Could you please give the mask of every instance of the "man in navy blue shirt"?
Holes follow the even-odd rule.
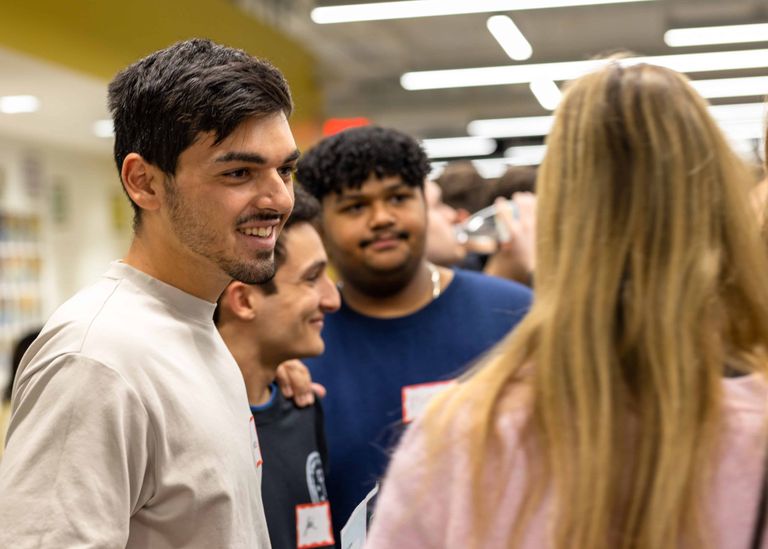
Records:
[[[414,139],[398,131],[370,126],[348,130],[321,141],[298,162],[298,182],[322,203],[321,231],[328,256],[338,275],[342,299],[341,310],[327,317],[323,335],[327,347],[324,356],[306,360],[314,378],[328,389],[324,404],[330,457],[328,487],[337,531],[385,470],[389,452],[403,425],[417,416],[430,396],[461,373],[470,363],[504,337],[527,312],[531,298],[530,290],[513,282],[469,272],[435,266],[425,259],[427,219],[423,185],[430,166],[422,149]]]

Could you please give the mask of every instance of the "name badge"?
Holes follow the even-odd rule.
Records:
[[[333,534],[330,506],[328,501],[322,502],[296,505],[297,545],[297,549],[307,549],[330,546],[333,546],[335,542]]]
[[[420,416],[424,411],[430,400],[437,394],[454,384],[455,380],[419,384],[402,387],[402,411],[403,423],[410,423]]]

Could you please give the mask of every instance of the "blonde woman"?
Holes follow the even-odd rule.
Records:
[[[570,84],[559,107],[538,181],[536,301],[527,318],[469,377],[433,402],[424,418],[407,433],[386,477],[369,541],[370,549],[448,548],[605,549],[719,548],[748,549],[755,527],[764,469],[768,360],[768,265],[748,198],[750,174],[729,148],[702,101],[683,76],[664,68],[615,62]]]

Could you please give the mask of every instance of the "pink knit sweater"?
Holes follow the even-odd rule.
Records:
[[[409,549],[472,548],[470,521],[473,514],[473,494],[467,466],[468,459],[462,431],[467,428],[462,418],[457,418],[447,451],[427,459],[425,444],[426,438],[420,422],[416,422],[405,436],[394,457],[382,487],[366,549]],[[720,462],[714,480],[710,501],[713,547],[728,549],[749,549],[763,476],[763,458],[766,447],[766,406],[768,402],[768,384],[759,376],[725,379],[725,429]],[[504,482],[501,503],[490,518],[488,528],[475,546],[483,549],[508,548],[507,540],[518,507],[526,473],[526,461],[518,446],[519,427],[525,415],[524,407],[517,406],[498,419],[498,427],[505,438],[504,444],[487,465],[489,483]],[[550,504],[546,503],[529,524],[522,547],[526,549],[546,549],[549,545],[549,529]],[[493,475],[513,459],[514,465],[509,476]],[[768,535],[763,548],[768,549]]]

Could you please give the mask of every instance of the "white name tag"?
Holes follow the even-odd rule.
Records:
[[[437,394],[454,384],[455,380],[427,383],[406,386],[402,388],[402,411],[403,423],[410,423],[420,416],[424,411],[430,400]]]
[[[301,504],[296,506],[297,542],[297,549],[308,549],[327,546],[335,543],[333,534],[330,507],[329,502],[325,501],[323,502],[308,504]]]
[[[251,440],[251,445],[252,451],[257,468],[261,467],[263,464],[262,454],[261,453],[260,446],[253,416],[251,415],[249,423],[250,436]]]

